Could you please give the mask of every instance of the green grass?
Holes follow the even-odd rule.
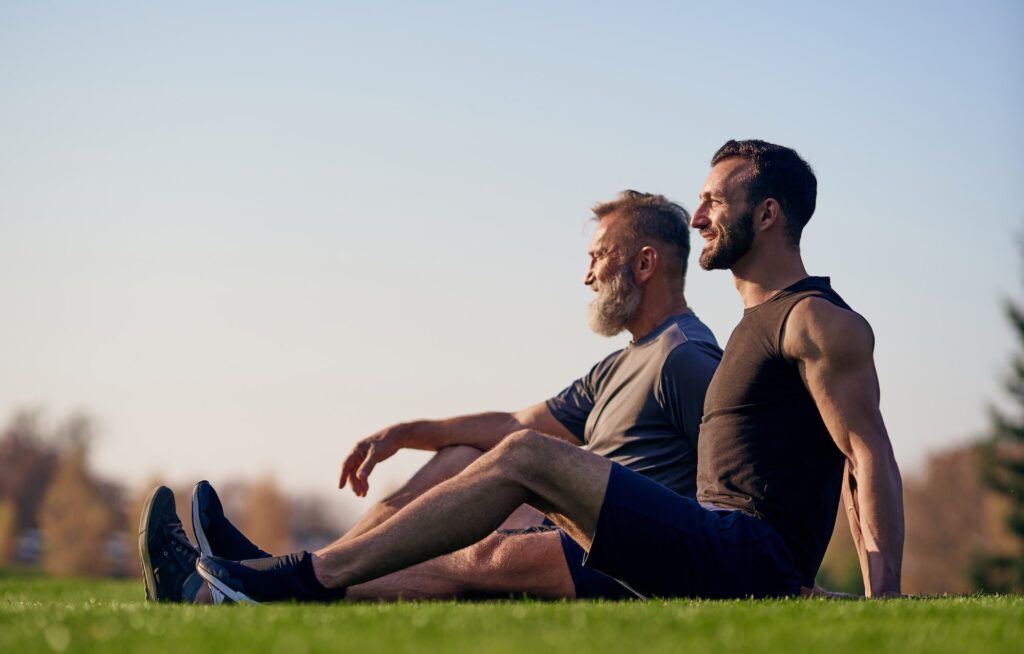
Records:
[[[550,651],[650,653],[659,652],[742,652],[749,654],[773,650],[839,653],[848,652],[1021,652],[1024,645],[1024,597],[968,597],[866,602],[810,600],[708,602],[690,601],[540,603],[528,601],[311,606],[297,605],[207,607],[146,604],[140,582],[55,579],[24,575],[0,576],[0,652],[251,652],[444,652],[537,654]]]

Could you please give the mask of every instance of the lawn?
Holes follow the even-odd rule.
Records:
[[[559,602],[510,601],[467,603],[446,602],[319,606],[297,605],[202,607],[146,604],[141,582],[53,579],[21,575],[0,576],[0,652],[103,652],[126,651],[167,652],[420,652],[425,651],[532,654],[549,651],[676,652],[713,652],[814,651],[838,654],[845,652],[1024,652],[1024,597],[959,597],[870,602],[812,600],[742,601]]]

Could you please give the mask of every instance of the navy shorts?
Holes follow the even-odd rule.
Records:
[[[561,529],[555,529],[559,534],[563,550],[575,589],[577,599],[608,599],[612,600],[637,599],[638,595],[616,580],[592,568],[584,567],[583,563],[586,553],[580,545]]]
[[[607,599],[611,600],[628,599],[638,599],[637,595],[617,581],[598,571],[583,567],[583,560],[586,554],[582,547],[565,532],[546,518],[541,525],[517,529],[498,529],[498,533],[513,535],[529,533],[554,532],[558,533],[565,558],[575,590],[577,599]]]
[[[584,557],[584,567],[601,572],[619,581],[642,596],[726,598],[787,596],[800,593],[800,577],[790,551],[778,533],[764,521],[739,511],[716,511],[703,508],[700,504],[617,464],[613,464],[590,552]]]

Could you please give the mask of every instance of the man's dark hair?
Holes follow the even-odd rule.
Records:
[[[669,200],[664,195],[644,193],[633,190],[624,190],[613,200],[595,205],[592,210],[596,221],[615,213],[626,218],[625,226],[630,248],[635,252],[646,245],[648,241],[654,241],[669,246],[667,254],[674,255],[665,258],[667,269],[681,278],[685,278],[690,248],[690,236],[689,232],[690,214],[680,205]]]
[[[804,227],[813,215],[816,204],[817,181],[813,171],[808,163],[793,149],[759,140],[729,140],[715,153],[711,161],[712,166],[726,159],[742,158],[752,163],[753,169],[747,181],[747,199],[752,207],[769,198],[773,198],[778,202],[786,216],[786,232],[794,245],[798,244]]]

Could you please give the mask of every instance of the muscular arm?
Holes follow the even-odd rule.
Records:
[[[510,433],[523,429],[531,429],[551,435],[576,445],[582,444],[561,422],[552,415],[545,403],[539,403],[517,412],[488,412],[437,420],[422,420],[402,423],[385,428],[358,442],[342,464],[338,488],[344,488],[347,482],[357,495],[365,495],[368,485],[366,480],[376,464],[404,448],[432,451],[455,445],[468,445],[484,451],[491,449]]]
[[[784,354],[797,364],[804,382],[813,398],[836,445],[846,458],[843,497],[868,596],[899,595],[904,532],[902,482],[879,407],[880,391],[873,360],[874,339],[869,325],[862,317],[820,298],[810,298],[796,305],[787,321],[783,344]]]

